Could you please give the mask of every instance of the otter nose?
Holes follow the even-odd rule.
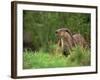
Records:
[[[56,35],[58,32],[59,31],[55,31]]]

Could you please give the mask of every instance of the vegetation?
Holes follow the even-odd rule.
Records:
[[[66,12],[68,13],[60,12],[47,12],[31,11],[24,11],[23,13],[24,19],[23,17],[24,21],[24,31],[27,32],[28,32],[28,31],[32,33],[33,37],[32,35],[32,41],[33,41],[32,43],[36,50],[37,49],[39,50],[42,46],[42,48],[44,47],[47,51],[50,44],[55,44],[57,38],[55,34],[55,31],[60,28],[65,27],[66,29],[66,27],[71,30],[72,34],[79,33],[83,35],[88,43],[89,45],[90,43],[90,14],[76,13],[70,13]]]
[[[89,66],[90,64],[90,51],[86,49],[81,48],[81,47],[78,46],[74,48],[73,49],[70,53],[71,54],[67,56],[69,57],[66,57],[62,55],[59,55],[57,52],[58,55],[51,54],[45,53],[41,50],[37,52],[29,51],[26,50],[24,53],[23,59],[24,61],[23,66],[24,64],[23,68],[25,69],[38,68],[47,68],[62,67],[68,67],[83,66]]]
[[[55,34],[55,31],[60,28],[64,27],[70,29],[72,33],[72,34],[79,33],[83,35],[81,36],[84,36],[86,40],[88,45],[90,45],[90,19],[91,21],[90,16],[92,15],[85,13],[78,13],[60,12],[54,12],[36,11],[25,11],[24,9],[23,14],[23,28],[24,32],[31,32],[33,36],[32,37],[32,45],[33,45],[35,50],[34,51],[26,49],[23,53],[23,67],[24,69],[39,68],[43,68],[60,67],[68,67],[79,66],[83,66],[90,65],[90,51],[89,47],[88,49],[81,48],[80,46],[74,47],[68,56],[66,57],[62,55],[61,55],[60,51],[57,51],[55,50],[57,46],[56,45],[57,38]]]

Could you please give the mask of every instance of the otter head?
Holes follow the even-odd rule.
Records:
[[[66,28],[61,28],[56,30],[56,34],[58,39],[58,45],[62,51],[63,54],[65,55],[69,54],[69,50],[71,49],[73,43],[72,40],[72,36],[70,30]]]
[[[71,34],[69,29],[67,28],[59,28],[61,29],[57,29],[55,33],[56,33],[57,37],[62,38],[65,34],[67,31],[69,35],[70,34]]]

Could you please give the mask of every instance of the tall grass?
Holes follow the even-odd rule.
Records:
[[[42,50],[40,50],[36,52],[28,51],[26,50],[23,54],[23,67],[24,69],[39,68],[50,68],[63,67],[67,67],[82,66],[86,66],[90,65],[90,51],[87,49],[82,48],[78,46],[74,48],[73,48],[71,52],[70,50],[70,55],[69,53],[68,57],[63,56],[65,55],[60,55],[57,53],[53,54],[55,53],[50,54],[52,53],[45,52]],[[57,54],[59,55],[54,55]]]
[[[24,61],[23,66],[24,69],[35,68],[45,68],[58,67],[62,67],[66,66],[66,58],[63,56],[57,56],[43,52],[42,51],[36,52],[27,51],[25,52],[24,53],[23,61],[24,59],[23,63]]]
[[[79,46],[77,46],[73,48],[71,52],[70,50],[70,54],[67,58],[66,62],[68,66],[86,66],[91,64],[90,60],[91,58],[90,50],[88,49],[83,48]]]

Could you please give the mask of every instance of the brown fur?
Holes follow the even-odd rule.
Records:
[[[73,46],[73,40],[72,36],[70,32],[67,28],[62,28],[57,30],[56,29],[56,34],[58,38],[58,45],[64,53],[67,52],[69,52],[69,49],[70,51]]]
[[[75,45],[78,45],[82,47],[86,47],[86,42],[84,38],[81,34],[74,34],[73,36],[73,40]]]
[[[69,29],[65,28],[61,28],[61,29],[56,30],[56,34],[58,38],[58,43],[57,44],[63,52],[69,52],[72,48],[73,47],[77,45],[84,47],[85,47],[86,43],[85,39],[84,38],[81,34],[76,34],[72,35]]]

